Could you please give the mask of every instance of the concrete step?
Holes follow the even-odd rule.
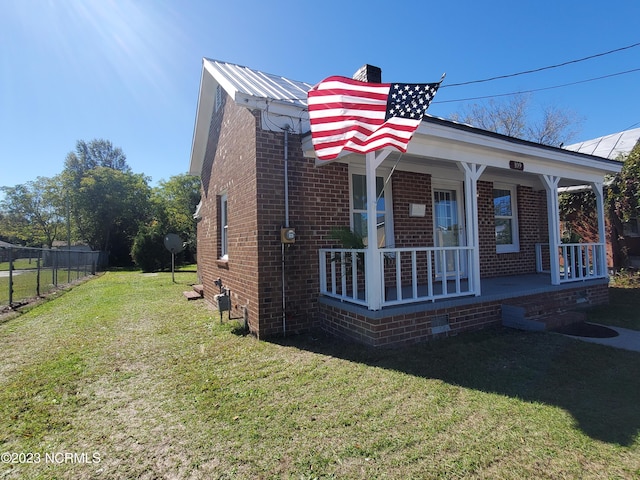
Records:
[[[200,294],[195,291],[191,290],[193,291],[184,291],[183,294],[187,299],[188,300],[194,300],[201,299],[202,297]]]
[[[187,299],[188,300],[195,300],[200,299],[204,297],[204,290],[203,285],[202,285],[196,284],[198,285],[193,285],[193,290],[189,291],[184,291],[183,294]]]
[[[556,312],[553,310],[545,314],[540,308],[529,309],[525,306],[504,304],[502,307],[502,324],[507,327],[529,331],[547,331],[575,323],[586,321],[586,313],[578,311],[564,311]]]

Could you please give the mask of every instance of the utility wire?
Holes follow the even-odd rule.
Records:
[[[440,104],[476,100],[498,97],[510,96],[514,95],[530,93],[541,91],[554,89],[585,83],[591,82],[616,76],[618,76],[640,71],[640,68],[634,69],[589,79],[564,84],[541,88],[508,93],[483,96],[458,99],[451,100],[435,101],[430,102],[433,104]]]
[[[583,58],[572,60],[558,64],[538,68],[511,74],[502,75],[484,79],[451,84],[442,85],[439,89],[450,87],[454,87],[472,84],[481,83],[523,75],[542,71],[557,68],[568,65],[581,62],[595,58],[604,56],[621,51],[636,47],[640,45],[640,42],[634,44],[608,51],[588,56]]]

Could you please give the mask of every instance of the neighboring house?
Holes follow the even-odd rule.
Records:
[[[640,140],[640,128],[636,128],[577,143],[564,147],[569,150],[615,160],[619,160],[630,153]],[[623,241],[626,257],[629,261],[629,266],[640,268],[640,232],[638,216],[630,218],[623,226]],[[593,234],[593,228],[583,228],[583,231],[579,232],[582,238],[587,241],[592,240]],[[609,237],[607,244],[608,265],[613,267],[612,241]],[[613,231],[611,235],[618,235]],[[572,191],[581,190],[577,188]]]
[[[349,154],[330,162],[317,162],[311,142],[306,100],[311,85],[228,63],[204,59],[189,172],[202,178],[202,203],[198,212],[198,269],[206,300],[214,305],[220,283],[230,291],[231,315],[245,318],[251,332],[261,338],[305,331],[318,327],[335,335],[375,346],[404,344],[500,324],[504,317],[508,321],[540,320],[582,306],[608,302],[602,190],[603,176],[620,171],[618,162],[516,139],[434,117],[424,118],[405,153],[382,151],[367,155]],[[590,184],[598,198],[599,242],[569,246],[559,243],[558,187]],[[334,229],[345,226],[363,239],[364,250],[348,249],[335,240]]]

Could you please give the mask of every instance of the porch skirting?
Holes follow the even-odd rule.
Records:
[[[526,291],[507,289],[492,294],[453,300],[389,307],[376,311],[370,311],[365,307],[344,302],[328,297],[320,297],[318,304],[318,317],[321,328],[334,336],[376,347],[392,347],[422,342],[432,339],[502,325],[502,305],[523,305],[531,318],[542,319],[566,312],[608,303],[609,297],[607,278],[577,283],[547,287]],[[489,280],[484,279],[483,284]]]

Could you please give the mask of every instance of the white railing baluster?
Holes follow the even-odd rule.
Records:
[[[428,250],[427,253],[427,294],[429,298],[433,298],[434,294],[433,289],[433,267],[432,263],[434,258],[432,250]]]
[[[412,298],[414,299],[418,298],[418,291],[417,268],[417,254],[416,250],[411,250],[412,273]]]
[[[460,250],[455,250],[455,260],[456,270],[455,279],[456,289],[456,293],[460,293],[461,289],[460,287],[461,285],[461,280],[460,259]]]
[[[346,251],[345,253],[344,251],[340,253],[340,258],[341,266],[340,264],[341,276],[341,293],[342,295],[346,295],[347,291],[346,286],[346,265],[345,261],[346,255]]]
[[[396,300],[402,300],[402,283],[401,260],[401,252],[397,252],[395,260],[396,260],[395,272],[396,290]]]
[[[470,247],[419,247],[417,248],[391,248],[381,249],[379,258],[383,266],[383,277],[395,282],[395,297],[388,298],[383,294],[383,306],[414,303],[421,301],[434,301],[439,299],[475,294],[475,288],[470,282],[463,292],[463,279],[471,277],[472,272],[474,249]],[[367,299],[359,298],[359,291],[366,287],[367,280],[358,261],[360,254],[366,256],[366,249],[320,249],[320,290],[322,294],[348,302],[367,306]],[[407,272],[406,285],[403,285],[403,259],[410,259],[411,273]],[[390,271],[384,268],[385,255],[395,260],[395,268]],[[426,269],[419,271],[419,254],[426,262]],[[347,278],[351,274],[351,291],[347,287],[349,283]],[[436,289],[433,285],[439,281],[442,288]],[[419,283],[426,273],[425,285]],[[434,272],[434,263],[438,263],[439,269]],[[452,260],[452,264],[448,266],[447,259]],[[406,293],[403,298],[403,290],[406,286]],[[452,285],[448,286],[448,280],[452,280]],[[326,266],[330,262],[330,272]]]
[[[358,254],[355,252],[350,252],[351,256],[351,263],[352,285],[352,294],[353,298],[358,299],[358,283],[357,264],[357,260]]]

